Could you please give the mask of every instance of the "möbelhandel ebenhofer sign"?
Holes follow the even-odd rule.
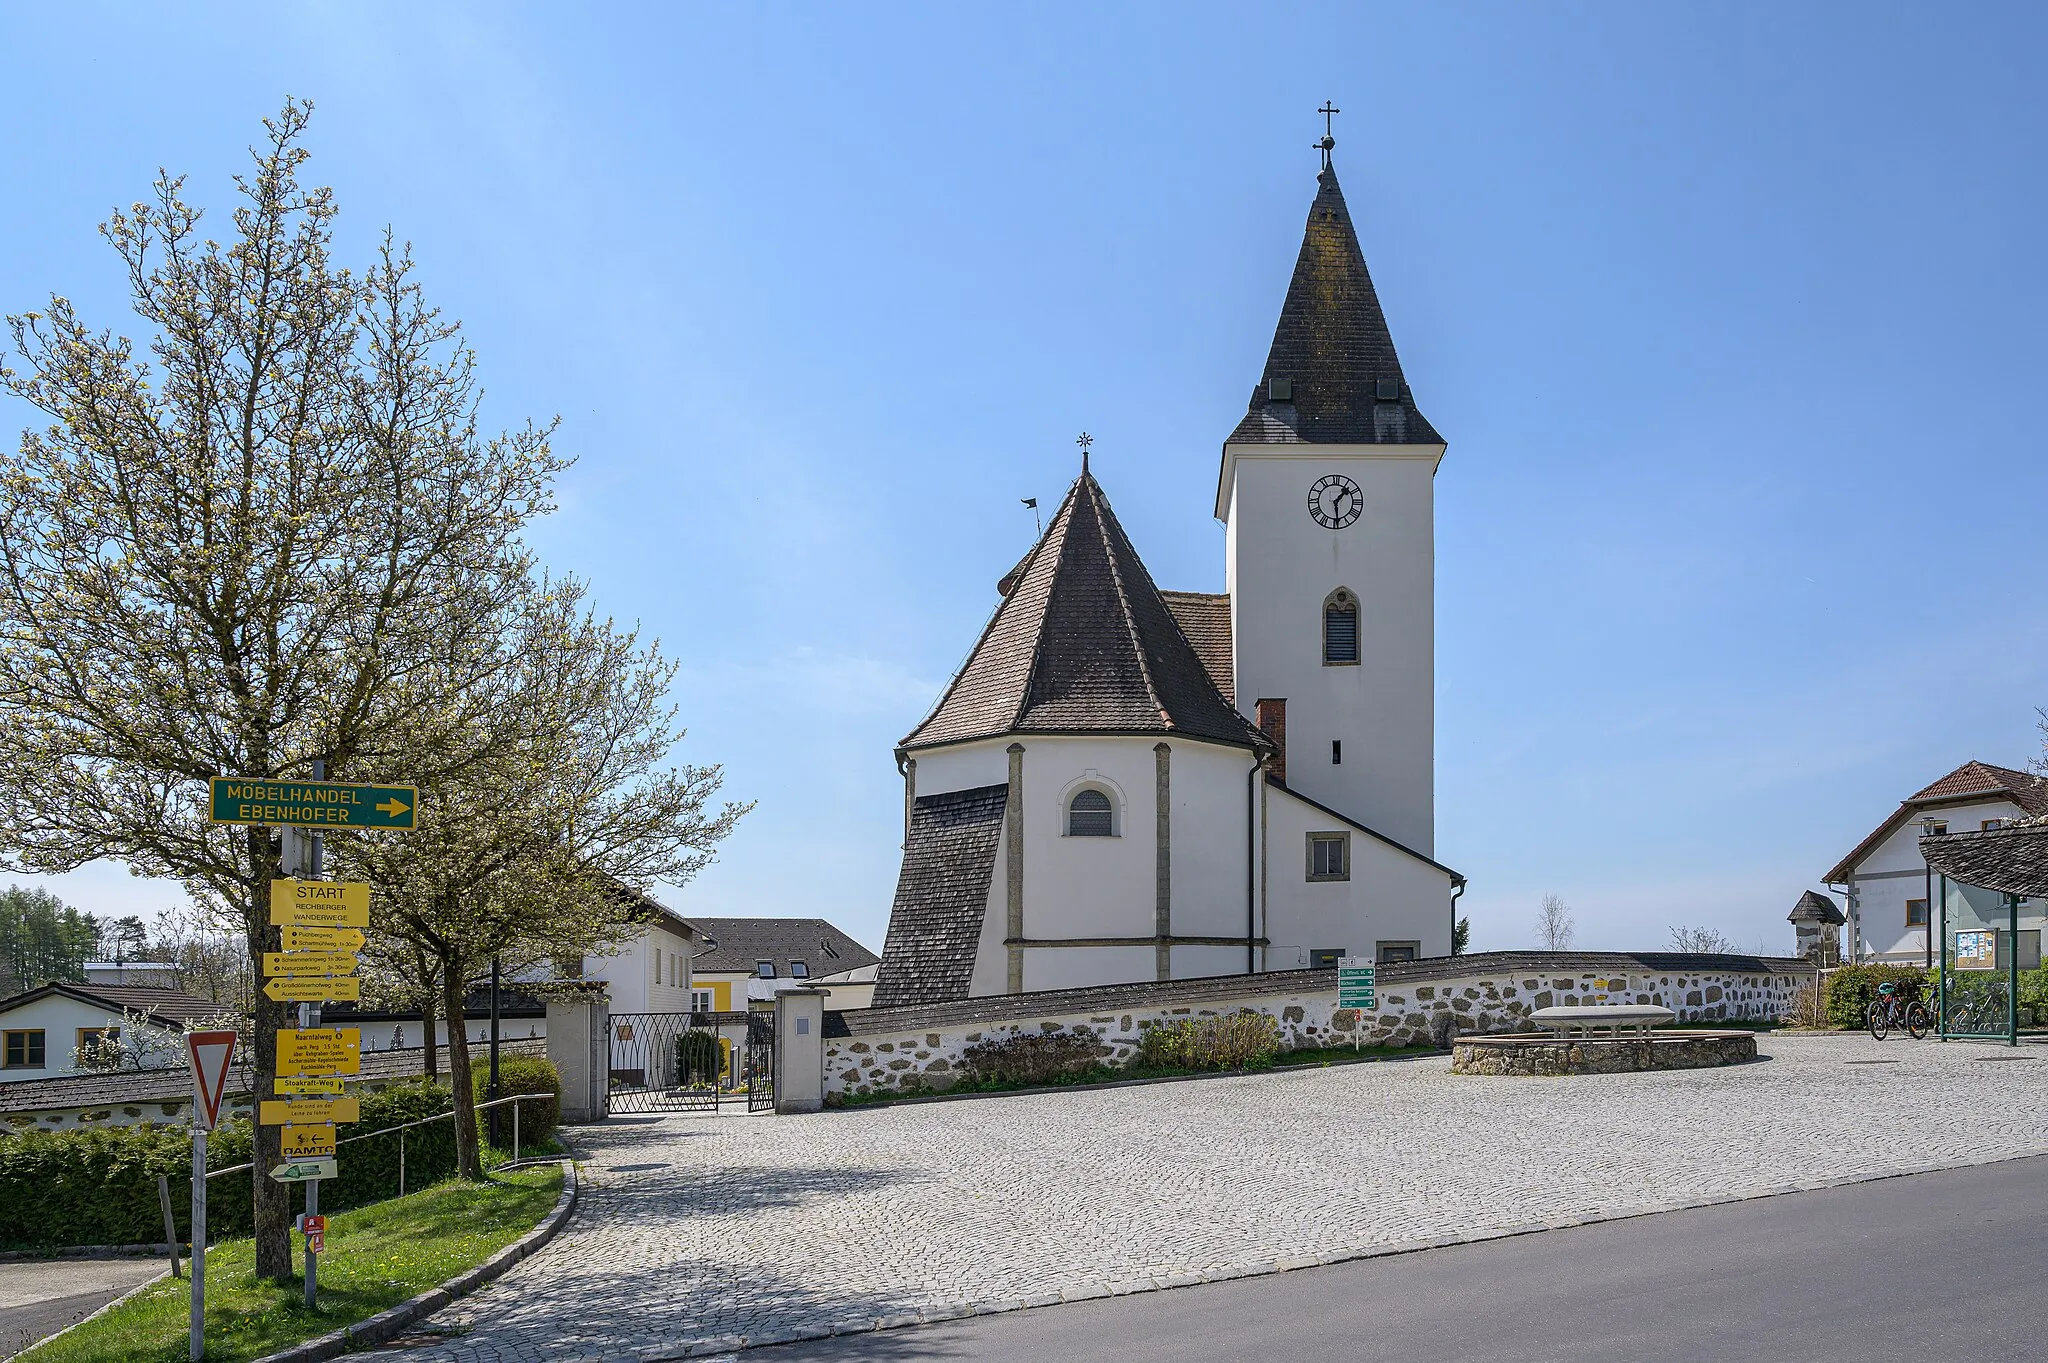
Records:
[[[367,785],[319,781],[262,780],[247,778],[211,778],[211,821],[218,823],[406,830],[413,828],[418,790],[412,786]]]

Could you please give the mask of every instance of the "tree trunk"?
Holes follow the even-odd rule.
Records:
[[[288,1024],[287,1006],[270,1000],[262,991],[263,952],[280,949],[280,932],[269,924],[269,874],[274,867],[267,828],[248,828],[250,860],[260,874],[250,887],[247,940],[256,987],[252,1012],[254,1047],[252,1085],[256,1102],[274,1098],[278,1030]],[[258,1124],[255,1128],[252,1159],[255,1277],[287,1283],[293,1279],[289,1188],[268,1176],[282,1160],[281,1127]]]
[[[439,1070],[436,1031],[438,1011],[431,987],[422,997],[421,1005],[425,1052],[424,1059],[424,1074],[430,1081],[437,1079]]]
[[[466,990],[462,958],[453,954],[443,959],[443,1005],[448,1025],[448,1055],[454,1105],[454,1117],[459,1177],[481,1182],[483,1175],[478,1146],[478,1130],[464,1007]]]

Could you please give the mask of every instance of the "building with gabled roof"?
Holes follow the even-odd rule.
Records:
[[[1028,554],[1000,577],[992,616],[952,682],[896,749],[905,781],[904,856],[873,1000],[880,1007],[978,996],[1307,967],[1354,955],[1392,961],[1449,954],[1459,875],[1434,859],[1433,479],[1446,447],[1408,386],[1327,149],[1302,244],[1257,388],[1223,446],[1215,508],[1226,530],[1226,592],[1160,591],[1118,521],[1084,451],[1079,475]]]
[[[1924,835],[1996,830],[2018,821],[2048,816],[2048,781],[2033,773],[1972,759],[1908,796],[1826,873],[1825,882],[1842,890],[1847,906],[1850,959],[1925,964],[1934,952],[1929,930],[1933,873],[1919,843]],[[2041,905],[2029,907],[2025,931],[2040,932]]]

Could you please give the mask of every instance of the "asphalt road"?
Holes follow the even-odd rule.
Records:
[[[1891,1179],[1236,1281],[761,1350],[744,1356],[769,1363],[835,1360],[981,1360],[990,1363],[1174,1363],[1250,1359],[1265,1363],[1615,1363],[1841,1359],[1865,1363],[2032,1360],[2048,1352],[2037,1315],[2048,1248],[2048,1159],[2028,1159]]]
[[[114,1298],[162,1272],[166,1263],[161,1259],[137,1257],[73,1258],[0,1262],[0,1360],[11,1356],[33,1343],[83,1318]]]

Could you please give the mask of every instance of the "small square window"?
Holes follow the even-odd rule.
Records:
[[[7,1031],[4,1037],[4,1068],[43,1068],[45,1064],[45,1032],[40,1029]]]
[[[1928,900],[1924,898],[1915,898],[1906,900],[1906,927],[1925,927],[1929,921],[1929,907]]]
[[[1311,881],[1340,881],[1349,879],[1348,834],[1309,834],[1308,839],[1307,879]]]
[[[801,960],[791,960],[789,967],[789,971],[792,978],[799,979],[808,979],[808,970],[807,963]]]
[[[691,994],[691,1008],[693,1012],[709,1012],[713,1010],[715,1005],[714,991],[707,989],[692,989]]]
[[[1925,836],[1939,836],[1946,835],[1948,831],[1947,821],[1929,820],[1922,825]]]
[[[768,979],[776,978],[777,973],[775,963],[771,960],[763,959],[756,962],[756,975],[761,978]]]
[[[1989,831],[2002,828],[2006,821],[2001,818],[1992,818],[1980,821],[1980,830]]]

